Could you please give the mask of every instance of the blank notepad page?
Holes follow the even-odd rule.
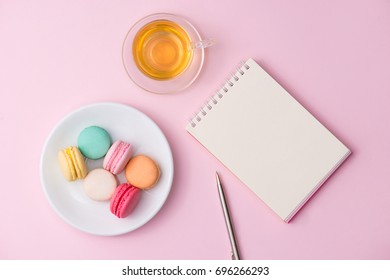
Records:
[[[310,197],[333,172],[350,154],[349,149],[341,142],[271,77],[253,60],[249,59],[235,74],[218,94],[213,97],[210,101],[185,128],[208,150],[216,157],[266,204],[285,221],[289,221],[293,216]]]

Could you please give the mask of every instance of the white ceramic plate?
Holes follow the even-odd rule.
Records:
[[[164,135],[160,129],[151,119],[141,112],[129,106],[115,103],[97,103],[79,109],[69,114],[53,129],[45,143],[41,157],[40,172],[44,191],[50,203],[59,216],[71,225],[81,230],[92,234],[109,236],[123,234],[139,228],[154,217],[162,207],[170,191],[173,179],[173,159],[170,147]],[[155,187],[147,191],[143,191],[140,202],[134,210],[127,218],[119,219],[109,211],[109,202],[96,202],[87,197],[82,190],[82,180],[68,182],[63,176],[57,158],[58,150],[73,145],[77,145],[77,137],[84,128],[92,125],[97,125],[107,130],[113,141],[120,140],[131,143],[135,147],[134,154],[145,154],[150,156],[159,164],[161,171],[161,176]],[[90,171],[94,168],[102,167],[102,159],[100,160],[87,160],[87,165]],[[126,182],[123,173],[117,176],[119,183]]]

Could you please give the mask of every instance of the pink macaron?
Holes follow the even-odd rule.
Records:
[[[112,144],[112,145],[108,151],[104,159],[103,164],[103,168],[109,171],[114,174],[118,174],[123,171],[123,170],[130,159],[133,153],[133,148],[131,144],[118,140]]]
[[[110,211],[116,216],[120,218],[124,218],[128,216],[134,209],[140,200],[142,191],[128,183],[121,183],[116,189],[110,201]]]

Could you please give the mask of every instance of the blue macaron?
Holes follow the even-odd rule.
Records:
[[[93,159],[98,159],[104,157],[111,145],[111,138],[107,131],[101,127],[95,126],[90,126],[81,131],[78,137],[77,143],[78,147],[81,152],[86,158]]]

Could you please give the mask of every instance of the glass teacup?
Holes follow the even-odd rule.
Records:
[[[202,40],[196,29],[186,20],[178,16],[170,14],[153,14],[142,19],[135,24],[127,34],[123,45],[122,56],[125,68],[130,78],[140,87],[148,91],[156,93],[172,93],[180,91],[192,84],[199,74],[203,64],[204,56],[204,48],[214,44],[214,40]]]

